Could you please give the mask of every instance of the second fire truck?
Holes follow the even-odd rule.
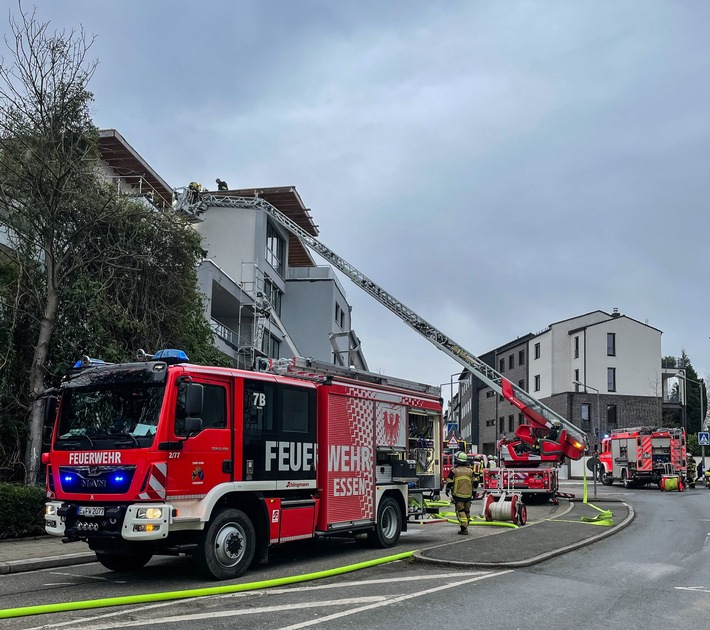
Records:
[[[602,450],[599,457],[603,470],[601,480],[604,485],[610,485],[616,481],[620,482],[627,488],[637,488],[651,483],[660,484],[662,477],[669,474],[678,474],[685,479],[687,450],[685,429],[680,428],[633,427],[612,431],[609,437],[602,440]]]

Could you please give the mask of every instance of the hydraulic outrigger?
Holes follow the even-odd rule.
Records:
[[[534,430],[524,429],[525,425],[521,425],[516,433],[520,440],[529,445],[536,443],[536,430],[550,431],[557,421],[562,427],[555,441],[560,445],[550,450],[551,456],[541,458],[550,461],[563,461],[565,457],[575,460],[582,458],[587,445],[586,435],[572,423],[530,395],[524,390],[504,377],[500,373],[466,350],[387,292],[341,257],[323,244],[266,200],[259,197],[244,197],[224,195],[217,193],[200,193],[195,201],[189,189],[180,189],[176,191],[177,200],[173,209],[195,218],[211,207],[253,208],[261,210],[346,276],[354,283],[400,318],[405,323],[477,377],[521,411]]]

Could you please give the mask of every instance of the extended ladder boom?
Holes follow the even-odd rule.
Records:
[[[573,424],[514,384],[488,365],[462,347],[399,301],[358,270],[319,241],[267,201],[258,197],[240,197],[206,193],[201,194],[197,203],[189,203],[189,190],[179,195],[175,209],[195,216],[210,207],[258,208],[262,210],[325,260],[347,276],[353,282],[396,315],[409,326],[485,383],[519,409],[532,424],[551,429],[553,420],[557,420],[565,430],[567,435],[564,454],[573,459],[580,459],[586,447],[586,436]]]

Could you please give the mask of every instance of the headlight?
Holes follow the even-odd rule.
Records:
[[[54,504],[46,504],[45,507],[45,516],[56,516],[57,512],[57,506]]]
[[[141,519],[161,519],[162,517],[163,508],[153,507],[148,508],[138,508],[136,514],[136,518]]]

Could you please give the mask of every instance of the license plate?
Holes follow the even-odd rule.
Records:
[[[78,516],[104,516],[104,507],[88,506],[79,506],[78,511]]]

